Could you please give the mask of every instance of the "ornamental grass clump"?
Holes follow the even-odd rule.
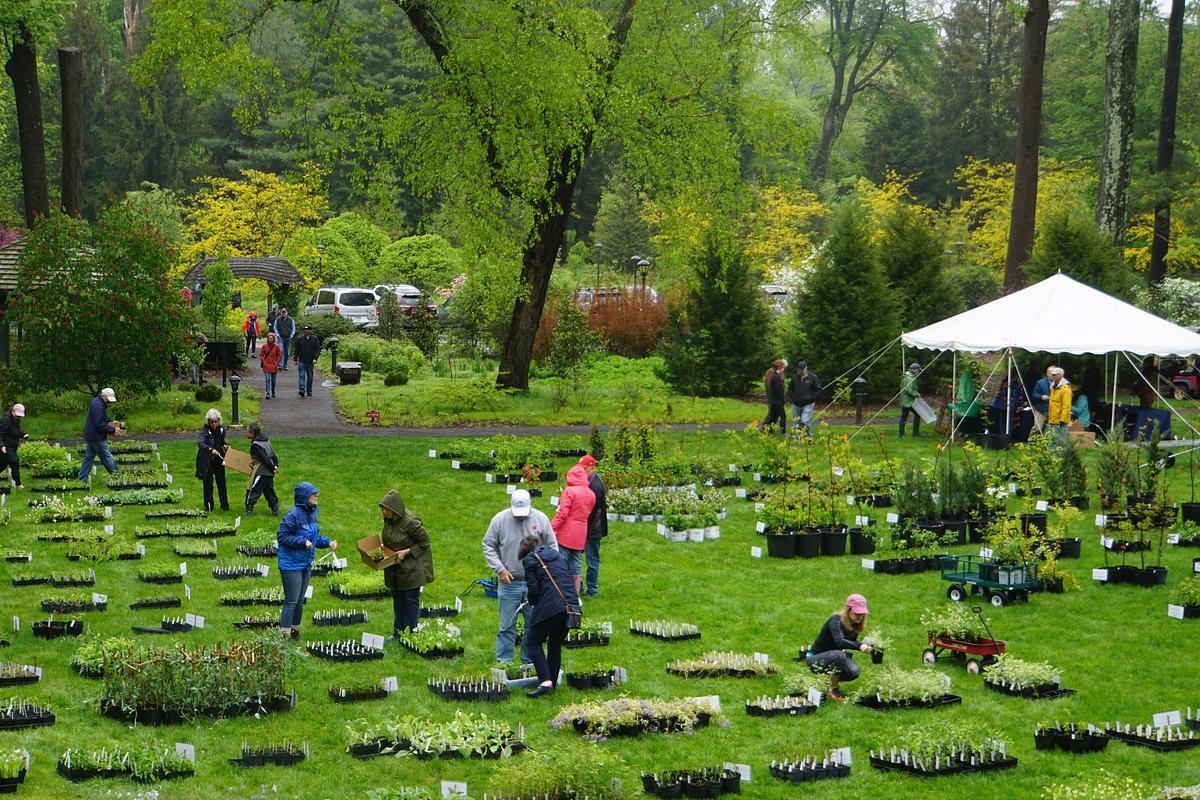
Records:
[[[984,679],[985,683],[1016,691],[1058,688],[1060,681],[1058,669],[1045,662],[1035,662],[1016,658],[1006,653],[997,656],[994,664],[987,668]]]
[[[130,560],[140,558],[141,554],[136,543],[123,537],[111,536],[100,538],[74,541],[69,544],[65,552],[68,559],[76,561],[93,561],[100,562],[118,560]]]
[[[635,777],[626,763],[618,756],[592,742],[566,742],[535,752],[531,751],[520,759],[506,761],[493,773],[488,782],[488,797],[497,800],[514,800],[518,798],[589,798],[593,800],[623,800],[631,795],[629,787],[636,786]]]
[[[920,618],[928,636],[968,642],[977,642],[987,638],[987,631],[982,621],[964,605],[952,602],[937,610],[926,609]]]
[[[284,603],[284,594],[282,588],[258,588],[224,593],[219,596],[219,604],[229,606],[252,605],[275,605]]]
[[[175,554],[182,557],[201,558],[212,558],[216,557],[218,550],[218,543],[212,540],[203,540],[190,539],[178,541],[174,544],[172,549]]]

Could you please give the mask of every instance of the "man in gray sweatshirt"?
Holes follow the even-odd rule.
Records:
[[[531,536],[540,538],[542,544],[557,549],[557,542],[549,520],[544,513],[532,507],[529,491],[520,488],[511,495],[510,508],[498,512],[492,519],[482,541],[482,551],[489,567],[496,573],[500,622],[495,648],[496,662],[511,662],[514,656],[517,613],[518,609],[527,599],[524,569],[518,553],[522,540]],[[527,649],[531,610],[528,606],[524,610],[526,633],[522,643],[522,663],[531,663]]]

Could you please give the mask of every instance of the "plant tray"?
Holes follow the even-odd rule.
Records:
[[[26,563],[32,560],[31,556],[23,555],[18,555],[14,556],[6,556],[4,560],[8,563]]]
[[[419,612],[420,618],[450,618],[458,616],[458,610],[452,606],[421,606]]]
[[[221,570],[215,567],[212,571],[212,577],[217,580],[233,580],[243,578],[258,578],[263,577],[262,573],[256,568],[248,567],[242,567],[237,569],[227,570]]]
[[[344,568],[336,566],[333,562],[325,562],[321,563],[313,563],[311,575],[318,577],[326,576],[334,572],[340,571]],[[272,551],[271,556],[278,554],[274,551]]]
[[[142,582],[161,585],[178,584],[183,582],[183,575],[172,575],[144,577],[139,574],[138,579]]]
[[[945,694],[940,697],[927,700],[897,701],[881,701],[876,697],[872,696],[856,701],[857,705],[877,710],[887,710],[917,708],[932,708],[961,703],[962,697],[951,694]]]
[[[685,721],[678,717],[668,717],[651,720],[641,719],[635,724],[617,727],[605,735],[610,736],[636,736],[646,733],[675,733],[687,730]],[[589,729],[586,720],[574,719],[572,724],[577,733],[588,735]],[[698,728],[708,726],[711,721],[711,715],[704,713],[698,713],[694,727]]]
[[[182,558],[193,559],[216,559],[219,553],[215,552],[181,552],[176,548],[172,548],[175,555]]]
[[[132,632],[140,634],[156,634],[163,635],[176,633],[187,632],[191,630],[193,626],[187,625],[185,627],[175,628],[152,626],[132,626]]]
[[[413,647],[402,640],[398,640],[403,648],[424,658],[430,660],[455,658],[463,655],[465,651],[463,647],[457,647],[449,649],[436,648],[426,651],[421,651]]]
[[[159,708],[148,708],[127,710],[102,698],[100,702],[100,713],[104,716],[124,722],[148,725],[165,725],[178,724],[188,721],[177,711]],[[295,695],[257,701],[251,700],[237,706],[225,708],[210,708],[202,712],[201,716],[215,718],[224,718],[254,715],[266,712],[279,712],[291,710],[295,704]]]
[[[9,778],[0,778],[0,794],[7,793],[15,793],[18,787],[24,782],[26,775],[26,770],[22,769],[15,777]]]
[[[242,758],[230,759],[229,763],[235,766],[246,768],[264,766],[292,766],[305,760],[306,755],[303,751],[295,750],[272,750],[259,753],[244,753]]]
[[[756,672],[752,670],[745,670],[727,667],[717,668],[702,668],[691,670],[678,669],[668,665],[665,670],[668,674],[689,679],[703,679],[727,677],[732,678],[744,678],[765,677],[765,674]]]
[[[1089,733],[1086,729],[1073,731],[1065,730],[1048,730],[1035,734],[1035,745],[1037,750],[1049,750],[1057,748],[1066,752],[1078,754],[1104,751],[1108,744],[1110,738],[1102,732]]]
[[[37,714],[0,718],[0,730],[13,730],[32,727],[41,727],[55,725],[56,718],[53,713],[47,711]]]
[[[836,765],[822,766],[816,765],[808,768],[798,769],[793,766],[787,769],[783,769],[779,767],[771,767],[771,773],[773,777],[795,784],[832,779],[839,779],[849,777],[851,769],[850,765]]]
[[[643,632],[631,629],[630,633],[636,636],[641,636],[667,642],[674,642],[692,640],[701,638],[701,633],[697,632],[693,634],[684,634],[676,636],[672,636],[660,635],[648,632]]]
[[[1133,733],[1124,733],[1109,729],[1105,734],[1110,738],[1120,740],[1130,745],[1144,747],[1160,751],[1170,751],[1185,750],[1200,747],[1200,738],[1182,739],[1171,741],[1159,741],[1152,737],[1139,736]]]
[[[278,553],[277,546],[256,547],[245,545],[240,545],[236,547],[236,551],[245,556],[259,558],[276,557]]]
[[[65,492],[87,490],[91,487],[85,484],[81,485],[52,485],[34,486],[30,487],[32,492],[39,493],[52,493],[57,494]]]
[[[13,587],[22,587],[40,585],[45,585],[50,583],[49,577],[34,577],[27,579],[19,579],[15,578],[10,581]]]
[[[30,671],[24,674],[16,676],[0,678],[0,687],[7,686],[23,685],[36,683],[40,680],[40,676],[35,672]],[[32,670],[34,668],[29,665],[28,669]]]
[[[384,655],[384,650],[364,647],[360,645],[344,648],[343,652],[333,652],[322,646],[322,643],[311,642],[306,645],[306,652],[313,656],[333,661],[344,662],[358,662],[382,659]]]
[[[902,772],[921,777],[936,777],[977,772],[986,772],[1016,767],[1019,761],[1013,757],[1006,757],[990,762],[973,765],[968,762],[962,762],[937,769],[923,769],[910,764],[905,764],[871,756],[869,761],[873,767],[881,770]]]
[[[181,509],[167,509],[155,511],[147,511],[144,515],[146,519],[156,519],[189,518],[202,519],[207,518],[208,512],[201,509]]]
[[[175,597],[156,599],[140,600],[130,604],[129,607],[132,610],[146,609],[173,608],[181,607],[182,599]]]
[[[95,586],[95,577],[80,579],[71,579],[59,580],[51,578],[49,583],[52,587],[59,588],[67,588],[90,587]]]
[[[92,603],[91,601],[71,602],[44,600],[40,604],[41,610],[46,613],[71,615],[91,611],[106,611],[107,607],[107,603]]]
[[[388,692],[381,687],[377,687],[369,692],[349,692],[344,689],[340,689],[336,687],[329,687],[328,694],[332,701],[336,703],[347,703],[383,699],[388,696]]]
[[[238,630],[257,629],[264,629],[278,626],[278,621],[274,619],[264,619],[266,620],[248,621],[236,621],[232,623],[233,627]]]
[[[362,593],[361,594],[349,593],[345,593],[335,588],[329,589],[333,595],[344,599],[367,600],[379,600],[388,598],[392,595],[387,591]]]
[[[587,638],[574,639],[568,638],[562,642],[562,647],[566,649],[577,649],[593,647],[607,647],[610,642],[609,637],[601,635]]]
[[[1035,687],[1028,687],[1024,689],[1015,689],[991,682],[985,679],[983,683],[986,688],[1006,695],[1030,699],[1047,699],[1052,700],[1074,695],[1077,691],[1052,684]]]
[[[809,704],[785,708],[770,708],[750,703],[746,703],[746,713],[750,716],[762,717],[797,716],[802,716],[811,714],[816,711],[817,706]]]
[[[84,625],[82,621],[44,621],[33,623],[33,632],[35,637],[49,639],[65,636],[79,637],[84,631]]]
[[[509,688],[498,684],[490,687],[478,687],[472,688],[462,687],[456,688],[449,685],[439,685],[432,683],[427,683],[428,687],[432,693],[444,700],[453,701],[500,702],[508,700],[510,696]]]
[[[602,675],[589,675],[570,673],[565,673],[565,678],[569,686],[578,690],[603,689],[612,688],[615,684],[615,674],[611,671]]]
[[[131,553],[122,553],[117,556],[115,560],[122,561],[140,560],[143,557],[141,553],[135,552]],[[68,561],[75,562],[86,560],[78,554],[68,554],[66,557]],[[194,557],[204,557],[202,556],[191,556]]]
[[[223,606],[240,607],[258,605],[281,605],[284,601],[281,599],[277,600],[261,598],[239,598],[237,599],[219,599],[219,604]]]

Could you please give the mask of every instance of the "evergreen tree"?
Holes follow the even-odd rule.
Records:
[[[1043,224],[1037,245],[1031,258],[1025,268],[1026,275],[1031,284],[1060,272],[1081,282],[1119,298],[1129,298],[1132,278],[1128,267],[1108,237],[1097,232],[1090,221],[1065,214],[1053,215]]]
[[[618,169],[609,177],[601,197],[593,234],[594,240],[602,245],[600,257],[604,262],[622,270],[630,269],[632,256],[650,256],[652,251],[650,224],[642,217],[642,201],[636,186],[623,170]]]
[[[865,212],[856,200],[847,200],[838,207],[832,220],[830,233],[815,267],[806,280],[797,309],[801,322],[803,350],[799,355],[826,382],[862,363],[899,334],[896,298],[889,292],[887,281],[871,241],[872,237]],[[868,392],[873,398],[886,398],[894,394],[898,362],[898,349],[891,349],[876,362],[866,377]]]
[[[207,266],[204,271],[205,281],[200,307],[201,316],[211,326],[213,338],[217,336],[219,327],[229,313],[234,282],[234,277],[230,267],[228,254],[223,250],[218,257]]]
[[[958,292],[946,273],[946,259],[942,243],[921,213],[910,206],[899,204],[883,222],[883,234],[880,246],[880,260],[883,271],[897,299],[899,324],[904,331],[911,331],[958,313],[962,305]]]
[[[353,246],[369,270],[374,267],[382,249],[391,242],[385,231],[374,224],[366,216],[353,212],[345,212],[326,222],[322,227],[339,234]]]
[[[665,379],[678,391],[697,396],[729,395],[745,392],[759,382],[772,357],[765,347],[770,315],[756,287],[757,282],[738,244],[727,230],[712,228],[705,234],[704,249],[693,259],[693,273],[685,305],[671,308],[662,354],[665,362]]]

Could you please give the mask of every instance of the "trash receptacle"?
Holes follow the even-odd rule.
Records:
[[[361,362],[340,362],[338,366],[338,376],[342,385],[359,384],[361,379]]]

